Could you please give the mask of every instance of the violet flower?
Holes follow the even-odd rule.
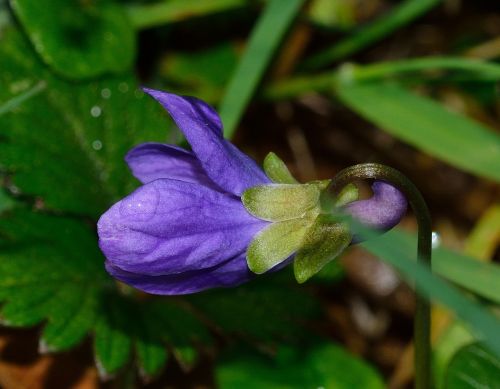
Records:
[[[98,221],[99,245],[106,257],[105,269],[114,277],[138,289],[154,294],[168,295],[192,293],[211,288],[240,285],[254,277],[247,264],[247,249],[256,235],[273,224],[250,214],[240,198],[247,189],[272,184],[268,177],[255,162],[223,137],[221,120],[215,110],[201,100],[149,89],[144,89],[167,110],[191,146],[192,152],[173,145],[154,143],[142,144],[132,149],[125,158],[133,174],[144,185],[111,207]],[[389,184],[379,183],[374,186],[375,196],[371,199],[349,204],[354,214],[363,220],[365,210],[372,226],[386,229],[399,221],[402,214],[401,208],[393,209],[391,195],[402,195]],[[276,270],[290,262],[289,258],[271,270]],[[407,204],[404,199],[396,198],[396,202]]]

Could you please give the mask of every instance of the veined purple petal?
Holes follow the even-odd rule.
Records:
[[[193,97],[185,97],[146,88],[143,90],[157,100],[169,113],[186,138],[207,174],[214,182],[227,192],[240,196],[248,187],[269,183],[269,179],[255,162],[229,142],[223,138],[222,124],[216,111],[207,104],[200,100]]]
[[[128,272],[106,261],[106,270],[114,277],[136,288],[152,294],[165,295],[176,295],[193,293],[216,287],[233,287],[248,281],[254,277],[253,273],[248,269],[244,252],[216,266],[206,269],[189,271],[177,274],[163,275],[147,275],[136,273]]]
[[[396,188],[387,182],[381,181],[375,181],[372,185],[373,195],[370,199],[355,201],[346,205],[346,211],[351,215],[363,223],[373,228],[380,230],[387,230],[393,227],[399,222],[406,212],[407,206],[407,201],[404,195]]]
[[[220,191],[216,185],[206,174],[197,158],[190,152],[182,148],[171,145],[156,143],[145,143],[135,147],[128,152],[125,159],[134,176],[143,183],[145,184],[158,179],[173,179],[201,184]]]
[[[98,223],[99,244],[108,261],[125,271],[149,275],[163,275],[184,272],[216,266],[245,251],[249,243],[255,234],[268,224],[253,217],[247,212],[239,199],[231,195],[221,193],[204,186],[176,180],[160,179],[144,185],[130,195],[114,205],[101,217]]]

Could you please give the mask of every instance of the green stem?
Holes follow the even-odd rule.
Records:
[[[396,187],[406,196],[418,222],[418,262],[431,269],[431,254],[432,250],[431,241],[432,230],[430,215],[426,204],[420,192],[408,178],[398,171],[385,165],[373,163],[367,163],[348,167],[337,174],[330,183],[329,192],[334,194],[346,185],[356,180],[363,179],[374,179],[387,181]],[[415,361],[415,389],[431,389],[431,370],[430,317],[430,302],[424,297],[417,293],[417,300],[414,327]]]
[[[285,99],[309,92],[328,92],[339,82],[350,82],[373,81],[408,73],[438,71],[448,71],[452,70],[470,73],[475,81],[496,81],[500,79],[500,65],[482,60],[454,57],[426,57],[395,61],[386,61],[368,65],[346,64],[335,70],[316,75],[296,77],[271,85],[263,91],[263,97],[272,100]]]

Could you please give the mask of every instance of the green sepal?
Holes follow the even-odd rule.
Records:
[[[307,184],[317,186],[320,191],[324,191],[329,185],[331,181],[330,179],[327,179],[323,180],[316,180],[308,182]]]
[[[348,246],[351,241],[351,236],[347,224],[334,221],[326,215],[320,215],[306,233],[300,249],[297,252],[294,262],[294,272],[297,282],[302,283],[306,281],[319,271],[329,262],[335,258]]]
[[[303,240],[305,234],[314,221],[314,217],[305,217],[271,224],[256,235],[250,244],[247,251],[247,263],[249,268],[253,273],[260,274],[264,273],[286,259],[292,254],[299,249]]]
[[[359,199],[359,192],[358,187],[351,183],[347,185],[335,196],[333,196],[327,191],[322,190],[320,201],[322,213],[327,214],[333,214],[337,213],[337,209]]]
[[[306,213],[319,208],[320,187],[316,184],[270,184],[253,187],[245,191],[242,196],[242,201],[248,212],[260,219],[275,222],[289,220],[304,217]]]
[[[350,183],[343,188],[337,196],[335,200],[335,206],[337,207],[341,207],[345,205],[354,201],[358,200],[359,196],[359,190],[356,185]]]
[[[274,153],[270,152],[264,160],[263,165],[264,170],[266,174],[272,181],[276,183],[287,184],[297,184],[298,182],[292,175],[288,169],[285,163]]]

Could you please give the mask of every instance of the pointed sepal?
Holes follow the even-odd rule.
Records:
[[[296,251],[298,250],[307,231],[314,222],[314,218],[304,218],[294,219],[286,221],[274,223],[270,225],[256,235],[250,244],[247,251],[247,263],[250,270],[256,274],[260,274],[264,273],[285,260]]]
[[[356,185],[350,183],[343,188],[337,196],[335,201],[335,205],[336,207],[340,207],[345,206],[345,205],[354,201],[358,200],[359,196],[359,190]]]
[[[249,213],[260,219],[275,222],[289,220],[303,217],[307,213],[319,208],[319,201],[321,190],[320,185],[312,183],[310,184],[273,184],[256,186],[246,190],[243,194],[241,199],[245,207]]]
[[[276,183],[287,184],[297,184],[298,182],[292,175],[288,169],[285,163],[274,153],[270,152],[264,160],[263,165],[264,170],[266,174],[272,181]]]
[[[351,240],[351,236],[347,224],[332,220],[328,215],[319,215],[308,230],[305,235],[301,246],[296,255],[294,262],[294,272],[296,280],[300,283],[304,283],[306,281],[319,271],[329,262],[336,258],[349,244]]]

